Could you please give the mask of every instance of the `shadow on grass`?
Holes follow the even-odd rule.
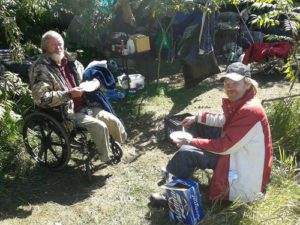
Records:
[[[221,82],[217,81],[216,81],[212,83],[207,82],[203,82],[199,83],[196,87],[187,89],[186,88],[174,89],[167,91],[166,95],[171,98],[171,99],[174,103],[174,105],[171,110],[170,109],[169,115],[173,115],[178,113],[182,111],[188,106],[192,104],[193,104],[192,100],[201,95],[214,88],[218,88],[221,89]]]
[[[131,117],[126,119],[125,121],[129,139],[134,140],[132,143],[134,146],[136,154],[133,161],[137,160],[141,156],[147,152],[156,149],[161,149],[164,153],[168,154],[172,154],[177,150],[176,146],[165,138],[165,133],[163,124],[164,120],[161,118],[155,118],[153,114],[144,114],[137,117]]]
[[[191,89],[179,88],[174,88],[170,87],[171,83],[176,83],[177,81],[171,80],[170,83],[161,83],[157,88],[154,83],[136,94],[128,94],[124,100],[119,102],[112,102],[113,106],[123,120],[128,134],[128,140],[135,140],[130,142],[133,143],[137,156],[136,154],[135,160],[146,152],[155,149],[161,149],[165,154],[173,154],[177,149],[175,145],[167,140],[165,132],[164,119],[167,117],[178,113],[185,109],[188,105],[192,104],[192,100],[213,88],[220,88],[220,82],[202,82],[196,87]],[[155,96],[160,96],[163,98],[170,98],[174,105],[166,116],[162,108],[162,113],[158,112],[142,112],[142,108],[146,99]],[[161,114],[164,116],[156,116]]]
[[[9,179],[4,180],[2,184],[6,185],[0,189],[2,189],[0,197],[0,221],[9,218],[25,218],[31,215],[33,210],[31,205],[39,205],[44,203],[53,202],[62,205],[72,205],[85,199],[90,197],[93,190],[103,187],[106,183],[106,180],[112,175],[93,176],[91,183],[84,176],[82,169],[68,166],[62,170],[54,172],[42,167],[36,166],[24,177],[20,177],[12,181]]]

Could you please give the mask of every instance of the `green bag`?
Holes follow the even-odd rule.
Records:
[[[168,49],[171,47],[171,33],[169,32],[167,32],[166,37],[165,39],[162,47]],[[162,32],[161,30],[158,34],[158,36],[157,36],[155,44],[157,48],[160,48],[161,42],[162,44],[162,40],[163,34],[162,36]]]

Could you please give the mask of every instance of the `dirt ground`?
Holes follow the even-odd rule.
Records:
[[[124,158],[118,165],[104,167],[100,164],[93,176],[92,182],[87,182],[84,178],[80,167],[71,166],[59,172],[51,172],[43,168],[37,167],[29,173],[27,178],[23,178],[9,190],[1,200],[0,215],[0,224],[49,224],[54,225],[77,224],[102,224],[106,225],[121,224],[139,225],[148,224],[155,225],[170,224],[166,210],[154,210],[148,206],[148,196],[153,192],[161,191],[157,184],[160,178],[160,169],[164,166],[176,150],[174,145],[165,140],[164,133],[164,117],[169,114],[186,112],[195,113],[199,110],[205,110],[216,113],[221,112],[222,83],[217,81],[221,75],[219,74],[203,81],[207,88],[203,91],[198,91],[199,87],[184,91],[194,93],[188,98],[187,104],[169,108],[159,104],[152,106],[152,112],[136,117],[127,117],[124,121],[130,138],[124,146]],[[267,99],[288,96],[289,83],[279,76],[258,75],[254,77],[259,83],[258,95],[260,99]],[[180,73],[169,78],[163,78],[162,81],[178,87],[183,87],[183,78]],[[300,84],[296,82],[292,94],[300,94]]]

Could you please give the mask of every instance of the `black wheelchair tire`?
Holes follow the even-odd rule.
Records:
[[[59,170],[65,167],[68,163],[70,159],[71,153],[71,147],[69,137],[67,133],[65,128],[54,118],[46,113],[40,112],[34,112],[25,117],[24,122],[22,133],[26,151],[30,154],[33,159],[40,165],[48,168],[52,170]],[[35,147],[31,142],[37,143]],[[50,162],[50,155],[52,160]]]
[[[113,156],[112,161],[113,164],[116,164],[120,162],[123,155],[123,151],[121,146],[118,142],[113,140],[113,138],[111,138],[111,148]]]

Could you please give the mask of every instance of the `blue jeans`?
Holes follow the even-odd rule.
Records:
[[[218,155],[210,152],[204,151],[190,145],[182,145],[172,158],[168,163],[166,168],[168,172],[179,178],[184,179],[188,179],[193,173],[197,169],[214,169],[217,163],[218,159]],[[213,127],[206,126],[201,124],[194,124],[189,131],[195,137],[199,137],[212,139],[217,138],[221,135],[221,128]]]

